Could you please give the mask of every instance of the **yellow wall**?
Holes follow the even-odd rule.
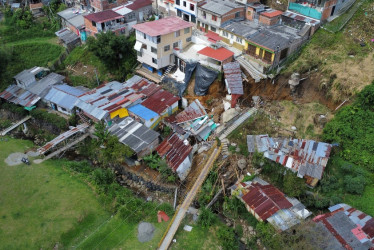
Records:
[[[260,48],[258,47],[256,47],[256,55],[259,55],[260,53]]]

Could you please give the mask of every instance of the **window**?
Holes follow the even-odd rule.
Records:
[[[153,47],[151,47],[151,52],[157,54],[157,49]]]
[[[228,37],[228,32],[227,31],[223,31],[222,34],[224,37]]]
[[[217,16],[213,15],[212,14],[212,19],[213,21],[217,21]]]
[[[96,27],[96,24],[93,20],[92,22],[92,26]]]
[[[161,43],[161,36],[157,36],[157,44]]]
[[[183,1],[183,6],[186,7],[186,1]]]
[[[147,46],[148,45],[144,44],[142,45],[142,49],[147,50]]]
[[[152,63],[157,64],[157,59],[153,58],[152,59]]]
[[[179,30],[175,32],[175,37],[179,37],[180,35],[180,30]]]
[[[177,9],[177,15],[178,17],[182,17],[182,13],[181,10]]]
[[[236,12],[235,14],[235,18],[239,18],[240,16],[240,12]]]
[[[188,34],[190,32],[190,28],[189,27],[184,29],[184,34]]]
[[[241,43],[242,43],[242,38],[238,37],[236,37],[236,42]]]
[[[166,45],[168,46],[164,46],[164,50],[165,52],[170,50],[170,45]]]
[[[206,19],[206,13],[207,12],[203,11],[203,18]]]
[[[174,43],[173,44],[173,49],[176,48],[178,48],[178,44],[180,43],[176,42]]]
[[[191,22],[196,23],[196,17],[192,15],[191,16]]]
[[[178,5],[180,5],[180,0],[176,0],[176,5],[180,6]]]
[[[190,4],[190,10],[193,11],[194,11],[195,4],[194,6],[194,4]]]
[[[142,52],[138,51],[137,52],[137,56],[142,57]]]
[[[147,39],[146,35],[147,34],[143,33],[143,38],[146,39]]]
[[[216,32],[216,28],[212,26],[211,27],[211,31]]]
[[[186,40],[186,42],[191,42],[191,37],[188,37]]]

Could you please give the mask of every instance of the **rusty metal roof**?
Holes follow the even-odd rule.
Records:
[[[329,208],[330,212],[317,216],[312,220],[323,226],[330,232],[332,236],[336,238],[340,245],[340,247],[343,247],[347,249],[370,249],[374,248],[374,218],[346,204],[342,203],[333,206]]]
[[[232,94],[237,94],[241,95],[244,93],[243,88],[243,82],[241,74],[242,73],[241,71],[239,62],[236,61],[234,62],[227,63],[223,65],[224,74],[228,85]]]
[[[175,96],[166,90],[160,89],[155,93],[142,102],[142,105],[155,112],[159,114],[160,114],[164,113],[167,109],[177,102],[180,98]]]
[[[331,151],[332,145],[322,142],[317,142],[312,140],[298,139],[292,139],[272,138],[267,135],[257,135],[253,137],[251,136],[247,136],[248,150],[253,152],[254,147],[260,152],[263,152],[265,157],[278,163],[298,173],[299,176],[309,176],[313,178],[320,179],[327,164]]]
[[[34,105],[41,99],[38,95],[34,94],[29,91],[19,87],[20,86],[14,85],[10,85],[7,89],[0,93],[0,98],[2,98],[10,102],[26,107],[30,107]]]
[[[205,109],[200,102],[196,99],[185,109],[181,112],[176,115],[174,115],[170,117],[165,118],[165,121],[172,123],[180,124],[185,122],[192,121],[196,119],[204,116],[207,115]]]
[[[82,123],[84,124],[81,124],[76,127],[74,127],[67,131],[61,134],[46,144],[42,147],[41,147],[36,150],[40,153],[38,154],[44,154],[61,142],[76,134],[76,133],[83,132],[90,126],[86,123]]]
[[[175,172],[183,161],[186,159],[192,150],[192,148],[189,144],[185,144],[184,141],[179,138],[177,134],[172,134],[172,135],[165,139],[156,149],[157,153],[161,156],[159,157],[165,157],[169,167]]]
[[[241,197],[247,205],[251,207],[262,220],[266,220],[267,219],[281,209],[285,209],[290,208],[293,206],[286,198],[284,194],[275,187],[271,185],[262,185],[258,183],[252,183],[245,188],[249,191]]]

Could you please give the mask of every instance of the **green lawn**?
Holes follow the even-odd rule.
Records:
[[[0,141],[0,249],[51,249],[57,243],[61,246],[69,247],[79,242],[88,234],[109,218],[110,214],[101,207],[94,193],[86,184],[72,176],[59,167],[58,161],[47,161],[39,165],[33,164],[29,166],[25,165],[9,166],[3,160],[12,152],[21,152],[33,146],[31,141],[11,139],[7,142]]]

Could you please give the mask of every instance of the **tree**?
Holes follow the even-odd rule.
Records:
[[[209,228],[212,225],[217,221],[217,217],[216,216],[211,210],[204,207],[203,206],[200,210],[200,214],[198,218],[198,224],[205,228]]]
[[[238,249],[239,245],[235,235],[234,229],[224,226],[220,226],[218,230],[217,231],[217,238],[218,238],[223,249],[226,250]]]
[[[90,36],[87,40],[88,49],[94,53],[104,64],[109,70],[115,71],[120,77],[124,79],[126,75],[131,73],[131,68],[136,62],[136,56],[134,48],[135,40],[132,36],[128,37],[120,35],[117,36],[114,32],[106,32],[97,34],[96,38]]]
[[[11,57],[11,56],[8,52],[8,51],[3,48],[0,48],[0,79],[2,79],[2,77],[7,71],[7,66],[10,61]]]
[[[285,177],[284,175],[283,184],[283,189],[284,193],[291,197],[299,197],[305,193],[306,189],[306,187],[304,179],[298,177],[293,173],[289,171],[287,171]]]
[[[364,109],[368,109],[372,111],[374,111],[374,80],[371,85],[366,86],[357,96],[356,101],[356,103]]]
[[[106,143],[110,133],[109,132],[106,128],[106,126],[104,122],[102,121],[95,124],[95,130],[94,135],[98,137],[99,144],[101,145]]]

